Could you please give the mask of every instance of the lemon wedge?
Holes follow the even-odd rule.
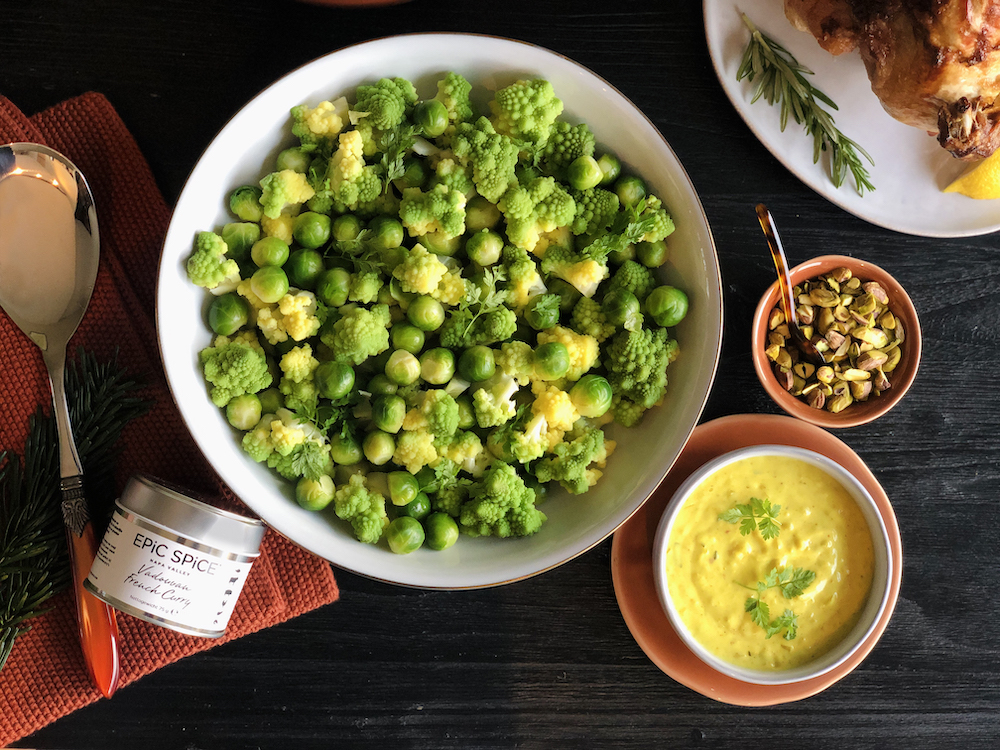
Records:
[[[942,190],[946,193],[958,193],[976,199],[993,199],[1000,198],[1000,149],[972,167]]]

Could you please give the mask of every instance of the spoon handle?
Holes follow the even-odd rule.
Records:
[[[790,285],[787,267],[787,263],[780,240],[774,228],[773,220],[767,207],[762,204],[757,204],[756,210],[760,224],[765,235],[776,269],[781,299],[786,319],[794,323],[797,319],[795,303]]]

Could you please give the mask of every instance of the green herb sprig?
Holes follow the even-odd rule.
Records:
[[[69,583],[70,572],[60,505],[58,443],[54,419],[40,408],[30,418],[22,462],[13,451],[0,451],[0,670],[5,665],[17,638],[30,629],[29,620],[47,611],[46,602]],[[148,411],[152,403],[134,394],[142,385],[117,364],[117,355],[103,364],[81,348],[77,363],[68,363],[66,371],[66,393],[76,445],[83,467],[92,517],[100,527],[109,513],[114,495],[114,466],[118,451],[117,442],[125,425]]]
[[[783,638],[788,641],[796,639],[798,623],[797,617],[792,610],[786,608],[780,616],[771,620],[769,605],[761,598],[765,592],[773,588],[780,589],[785,600],[799,597],[815,579],[814,571],[801,568],[772,568],[763,581],[757,582],[755,587],[740,585],[756,592],[754,596],[748,598],[745,603],[745,611],[751,614],[752,621],[763,629],[768,639],[784,630]]]
[[[779,536],[781,523],[776,519],[782,507],[777,504],[771,504],[769,500],[752,497],[750,503],[737,505],[718,516],[719,520],[734,524],[740,522],[740,533],[744,536],[751,534],[755,530],[759,530],[763,540],[770,540]]]
[[[744,23],[752,33],[737,73],[737,80],[758,81],[751,104],[763,97],[773,106],[777,101],[780,105],[780,129],[784,131],[790,116],[812,136],[814,141],[813,163],[817,163],[823,151],[828,151],[831,159],[830,176],[834,185],[839,188],[850,170],[859,196],[875,189],[861,156],[874,166],[873,158],[856,142],[846,137],[835,125],[832,115],[821,107],[821,103],[837,111],[837,105],[804,77],[814,72],[799,63],[789,51],[759,30],[745,14],[741,14]]]

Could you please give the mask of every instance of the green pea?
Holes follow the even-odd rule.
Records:
[[[420,492],[415,499],[400,508],[398,512],[402,516],[414,518],[420,521],[424,520],[431,512],[431,503],[426,493]]]
[[[393,436],[383,431],[375,429],[366,435],[362,445],[363,452],[368,461],[377,466],[383,465],[391,459],[395,449],[395,442]]]
[[[390,355],[385,365],[385,375],[394,383],[400,386],[410,385],[420,377],[421,367],[419,360],[411,353],[404,350],[395,350]]]
[[[258,396],[254,394],[244,394],[233,398],[226,404],[226,414],[228,422],[234,427],[244,431],[253,429],[261,419],[262,411],[261,402]]]
[[[443,324],[445,317],[445,312],[442,304],[431,296],[421,295],[412,300],[407,309],[407,319],[415,326],[421,330],[427,332],[435,331]]]
[[[372,246],[379,250],[390,250],[401,246],[405,235],[402,223],[397,219],[387,216],[378,216],[371,221],[368,228],[372,234],[370,241]]]
[[[397,179],[394,184],[403,189],[410,187],[422,187],[426,182],[429,172],[424,160],[416,157],[411,156],[405,158],[403,162],[403,175]]]
[[[353,390],[355,382],[355,372],[349,364],[332,361],[321,362],[314,372],[314,379],[318,392],[321,397],[333,400],[337,400],[345,397]]]
[[[484,197],[477,195],[468,200],[466,207],[466,229],[470,232],[476,232],[493,229],[500,220],[501,213],[497,206]]]
[[[260,239],[261,229],[256,223],[246,222],[235,222],[224,225],[221,235],[228,248],[226,255],[230,258],[242,263],[249,259],[252,246]]]
[[[399,387],[394,383],[382,372],[373,376],[368,383],[367,389],[373,396],[388,395],[395,394]]]
[[[419,102],[413,107],[412,118],[414,123],[428,138],[434,138],[442,134],[447,128],[449,123],[448,110],[439,100],[432,99]]]
[[[609,185],[615,182],[621,174],[621,165],[620,161],[615,155],[608,153],[603,153],[597,158],[597,162],[602,174],[601,185]]]
[[[630,175],[626,175],[619,178],[614,184],[614,191],[618,196],[621,203],[625,206],[633,206],[639,203],[648,194],[645,182],[639,177]]]
[[[664,285],[652,290],[645,301],[646,310],[658,325],[664,327],[672,327],[678,325],[688,313],[689,301],[685,292],[674,287]]]
[[[404,323],[400,322],[392,326],[390,333],[391,344],[394,349],[401,349],[409,352],[413,354],[418,354],[423,348],[425,341],[425,335],[423,331],[410,323]]]
[[[356,440],[348,434],[344,433],[335,433],[329,437],[329,442],[331,449],[331,457],[335,463],[342,465],[351,465],[359,463],[363,456],[362,449]]]
[[[326,305],[333,307],[339,307],[346,304],[350,290],[351,275],[345,268],[330,268],[320,273],[316,278],[315,291],[317,298]]]
[[[317,250],[301,248],[291,253],[285,267],[291,285],[297,288],[311,291],[315,290],[319,277],[324,272],[324,264],[322,255]]]
[[[455,398],[458,408],[459,418],[458,423],[458,427],[462,429],[468,429],[476,425],[476,421],[474,409],[472,401],[468,395],[463,394]]]
[[[311,154],[306,152],[300,147],[291,147],[280,152],[276,159],[276,170],[280,171],[288,169],[303,174],[307,173],[312,159]]]
[[[332,223],[331,230],[331,235],[334,240],[338,242],[343,242],[356,239],[363,229],[361,221],[355,216],[351,214],[344,214],[335,218]]]
[[[614,325],[623,326],[629,330],[633,330],[640,325],[642,320],[641,315],[640,303],[634,294],[624,289],[617,289],[610,292],[605,296],[601,307],[608,321]]]
[[[275,266],[280,267],[286,262],[289,256],[289,245],[283,240],[273,235],[259,240],[251,247],[251,257],[254,263],[259,267]]]
[[[579,190],[586,190],[595,187],[601,183],[604,174],[596,159],[591,156],[583,155],[571,162],[567,169],[567,180],[572,188]]]
[[[526,322],[536,331],[546,330],[558,324],[560,315],[560,309],[561,297],[556,294],[542,294],[534,297],[530,300],[524,310],[523,316]]]
[[[603,416],[611,408],[613,393],[610,384],[606,379],[597,375],[589,374],[583,376],[571,389],[569,393],[573,405],[582,416],[592,418]]]
[[[569,370],[570,360],[568,349],[563,343],[554,341],[539,345],[534,354],[534,373],[543,380],[554,380],[564,377]]]
[[[436,551],[442,551],[454,545],[459,536],[458,526],[454,518],[443,512],[430,513],[424,521],[426,543],[429,548]]]
[[[449,349],[439,347],[428,350],[420,358],[420,376],[426,382],[433,385],[442,385],[451,380],[455,373],[455,360],[454,355]]]
[[[315,249],[325,245],[329,240],[331,233],[331,218],[324,214],[309,211],[299,214],[293,221],[292,235],[296,242],[304,248]]]
[[[494,375],[496,368],[494,351],[486,346],[478,345],[466,349],[459,358],[458,369],[459,375],[465,380],[471,383],[486,380]]]
[[[640,242],[636,247],[636,256],[639,262],[645,266],[651,268],[661,267],[666,261],[669,253],[667,243],[663,239],[656,242]]]
[[[375,427],[385,432],[395,434],[401,429],[406,413],[406,403],[399,395],[381,395],[374,398],[372,402],[372,421]]]
[[[466,241],[465,250],[469,259],[481,266],[489,266],[495,264],[500,258],[504,243],[503,238],[497,233],[486,228],[471,235]]]
[[[334,498],[335,490],[333,479],[328,475],[322,475],[317,479],[302,478],[296,483],[295,492],[296,501],[303,508],[313,511],[319,511],[327,507]]]
[[[288,279],[284,270],[277,266],[265,266],[260,268],[251,276],[250,283],[251,291],[262,301],[268,304],[276,303],[288,293],[289,287]]]
[[[420,492],[420,486],[417,477],[406,471],[395,471],[389,473],[387,478],[389,490],[390,499],[393,505],[398,506],[404,506],[416,499]]]
[[[263,209],[260,202],[263,190],[258,186],[254,185],[247,185],[236,188],[230,195],[229,203],[231,211],[243,221],[259,223],[263,215]]]
[[[408,516],[400,516],[392,521],[386,529],[386,539],[391,551],[397,554],[408,554],[420,548],[424,542],[425,532],[419,520]]]
[[[235,292],[231,292],[214,298],[209,308],[208,315],[209,326],[216,334],[228,336],[234,333],[247,324],[249,317],[249,306],[246,300]]]

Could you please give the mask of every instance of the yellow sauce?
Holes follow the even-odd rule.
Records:
[[[840,642],[857,621],[870,591],[874,570],[874,553],[867,521],[849,492],[826,472],[803,461],[788,457],[763,456],[746,458],[724,467],[698,485],[679,511],[670,534],[666,556],[668,589],[680,616],[694,638],[719,659],[745,668],[774,671],[796,667],[819,657]],[[810,569],[817,575],[801,596],[787,600],[776,587],[761,595],[769,607],[772,621],[788,607],[799,617],[796,639],[785,640],[782,632],[769,638],[745,610],[744,603],[756,593],[738,584],[754,587],[774,568]],[[738,504],[749,503],[753,496],[781,506],[777,519],[781,524],[778,537],[765,541],[758,530],[744,537],[738,525],[719,520],[718,516]]]

